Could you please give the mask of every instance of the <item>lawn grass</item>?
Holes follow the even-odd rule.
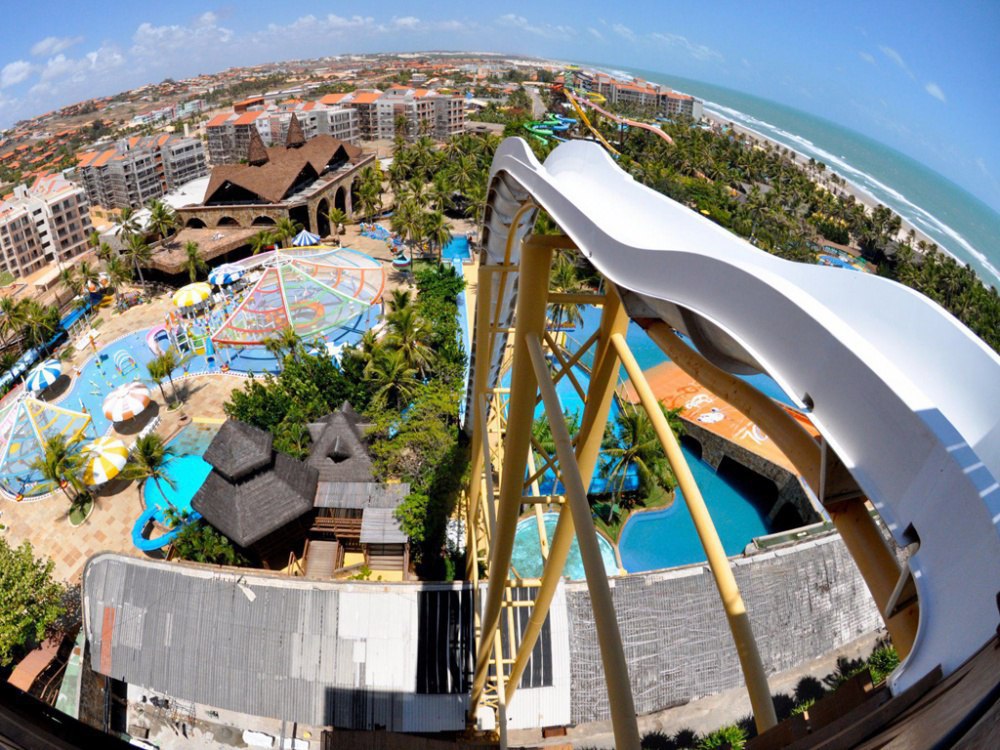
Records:
[[[69,520],[72,526],[79,526],[88,518],[93,508],[94,502],[92,498],[85,503],[81,505],[74,504],[71,508],[69,514]]]
[[[5,287],[9,285],[15,281],[15,277],[8,271],[2,271],[0,274],[0,287]]]

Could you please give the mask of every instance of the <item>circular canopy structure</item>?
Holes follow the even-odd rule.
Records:
[[[114,422],[121,422],[132,418],[142,412],[151,403],[151,395],[148,387],[140,382],[130,382],[119,387],[109,393],[103,403],[103,411],[105,416]]]
[[[105,437],[101,437],[85,445],[81,453],[83,460],[83,480],[87,485],[94,486],[106,483],[119,474],[127,463],[128,455],[128,449],[121,440]]]
[[[61,364],[59,360],[53,359],[49,359],[34,368],[28,375],[25,381],[25,387],[30,391],[40,391],[45,389],[52,385],[61,376]]]
[[[317,246],[320,242],[321,238],[317,235],[311,233],[303,229],[292,239],[292,247],[308,247]]]
[[[175,306],[179,308],[184,308],[196,305],[208,299],[212,293],[210,285],[204,282],[196,282],[185,286],[174,293],[172,300]]]
[[[55,489],[55,483],[45,478],[35,463],[44,456],[46,443],[54,438],[61,437],[67,445],[78,440],[91,421],[90,415],[55,406],[26,395],[23,390],[17,389],[0,401],[0,486],[11,494],[19,494],[27,496],[44,494]]]
[[[380,299],[385,285],[385,270],[378,261],[360,252],[348,249],[322,246],[308,249],[288,248],[264,253],[234,264],[246,270],[257,268],[262,273],[236,309],[210,337],[216,346],[260,346],[283,329],[291,327],[300,338],[308,340],[323,336],[362,314]]]
[[[226,285],[234,282],[243,277],[246,269],[234,264],[224,264],[212,270],[209,274],[208,279],[210,283],[220,286]]]

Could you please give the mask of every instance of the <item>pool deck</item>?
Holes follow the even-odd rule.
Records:
[[[770,461],[796,475],[795,467],[783,452],[753,422],[738,411],[736,407],[713,394],[683,371],[674,362],[664,362],[643,372],[655,396],[670,409],[681,408],[681,416],[702,428]],[[818,432],[808,419],[793,410],[785,409],[813,435],[818,437]],[[627,381],[622,391],[623,397],[631,403],[639,403],[632,383]]]

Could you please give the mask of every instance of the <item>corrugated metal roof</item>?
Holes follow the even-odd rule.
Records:
[[[438,692],[418,691],[418,670],[466,674],[471,667],[471,616],[459,627],[437,627],[429,614],[441,611],[441,597],[463,601],[455,612],[471,613],[471,590],[460,584],[326,582],[267,574],[263,572],[163,562],[104,553],[88,560],[83,581],[84,623],[95,667],[104,674],[178,698],[249,714],[312,724],[368,729],[380,725],[394,731],[444,731],[464,728],[467,705],[467,680],[434,686]]]
[[[365,544],[401,544],[407,542],[407,536],[400,527],[400,523],[396,518],[392,509],[384,508],[366,508],[363,513],[360,535],[360,543]]]
[[[395,509],[406,497],[410,491],[409,483],[387,484],[372,482],[320,482],[317,489],[314,507],[346,509],[383,508]]]

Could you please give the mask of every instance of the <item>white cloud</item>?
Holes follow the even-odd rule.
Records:
[[[656,32],[649,35],[651,39],[665,45],[679,49],[694,58],[703,61],[710,61],[723,62],[725,58],[721,53],[705,45],[693,42],[681,35],[669,33],[660,33]]]
[[[0,88],[6,88],[22,82],[32,74],[34,67],[29,62],[22,60],[18,60],[7,64],[0,71]]]
[[[497,19],[498,25],[519,29],[525,32],[545,38],[554,39],[569,36],[575,36],[577,32],[575,28],[566,25],[534,24],[523,16],[510,13]]]
[[[407,17],[393,18],[392,22],[392,26],[401,29],[416,29],[422,26],[420,19],[413,16],[405,16]]]
[[[48,60],[41,74],[41,80],[55,82],[63,80],[68,80],[73,83],[82,83],[92,76],[100,76],[125,64],[125,58],[117,48],[105,43],[99,48],[87,53],[79,58],[67,58],[64,54],[59,54]]]
[[[928,94],[944,103],[947,101],[945,95],[940,87],[935,82],[929,82],[925,85],[925,89]]]
[[[209,52],[213,52],[233,39],[234,33],[230,30],[219,25],[217,15],[208,11],[200,16],[190,26],[175,24],[158,26],[148,22],[141,23],[133,35],[130,53],[140,59],[160,61],[176,53],[197,58]]]
[[[864,61],[875,66],[876,62],[874,56],[867,52],[858,52],[860,58]]]
[[[83,36],[67,37],[61,37],[49,36],[34,44],[31,49],[32,56],[48,56],[56,54],[82,42]]]
[[[587,30],[595,39],[603,43],[605,40],[604,36],[596,29],[592,27],[588,27]]]
[[[895,64],[911,78],[915,80],[915,76],[908,66],[899,52],[889,46],[881,45],[878,47],[885,57]]]
[[[636,41],[636,34],[628,27],[620,23],[615,23],[612,27],[613,31],[620,36],[629,41]]]

